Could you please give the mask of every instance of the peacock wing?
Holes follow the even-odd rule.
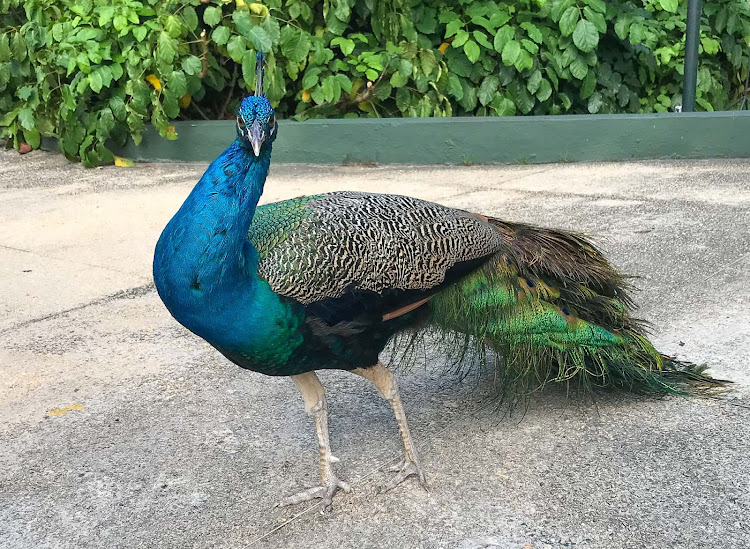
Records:
[[[337,192],[280,202],[259,207],[248,236],[259,252],[258,274],[266,280],[275,292],[306,305],[351,294],[422,293],[441,286],[446,280],[482,262],[502,247],[504,241],[498,231],[483,219],[468,212],[405,196],[354,192]]]

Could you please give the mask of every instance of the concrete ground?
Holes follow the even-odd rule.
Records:
[[[486,387],[473,381],[460,383],[427,366],[399,376],[403,397],[430,482],[429,494],[411,480],[389,494],[375,494],[389,474],[381,469],[399,458],[400,446],[391,410],[364,380],[342,372],[322,373],[329,397],[332,441],[340,476],[354,485],[352,494],[336,496],[333,513],[323,514],[305,504],[283,509],[273,508],[280,498],[315,482],[317,453],[313,427],[290,380],[241,371],[171,319],[152,288],[150,269],[154,241],[206,166],[165,164],[88,170],[48,153],[0,151],[0,466],[0,546],[4,548],[231,548],[242,547],[543,548],[750,547],[750,161],[725,160],[448,168],[444,167],[273,166],[264,202],[339,188],[408,194],[509,219],[580,230],[599,236],[615,264],[638,276],[640,315],[654,323],[656,343],[664,352],[711,365],[714,375],[736,381],[736,391],[723,400],[652,399],[598,395],[596,405],[552,389],[533,399],[526,412],[504,417],[485,406]]]

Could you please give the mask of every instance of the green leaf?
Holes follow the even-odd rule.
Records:
[[[344,74],[335,74],[335,78],[338,84],[343,91],[347,93],[351,93],[352,89],[352,83],[348,76]]]
[[[199,22],[196,11],[193,7],[188,5],[189,6],[184,6],[181,14],[184,22],[186,26],[189,31],[195,31],[199,24]]]
[[[19,109],[17,117],[22,127],[27,130],[30,130],[34,129],[35,125],[34,113],[32,109],[28,107],[23,108]]]
[[[661,6],[663,10],[673,13],[677,13],[678,4],[678,0],[658,0],[659,5]]]
[[[537,70],[533,71],[529,77],[526,84],[527,89],[530,93],[535,94],[539,88],[541,82],[543,78],[542,77],[541,71],[537,69]]]
[[[514,101],[519,110],[524,114],[528,114],[532,109],[535,103],[535,97],[529,94],[525,86],[521,85],[517,82],[513,82],[509,89],[513,95]]]
[[[111,6],[104,6],[99,9],[99,15],[98,22],[100,27],[107,27],[112,20],[115,13],[115,8]],[[56,38],[56,40],[60,41],[60,38]]]
[[[375,96],[382,101],[383,101],[389,98],[392,92],[392,88],[389,84],[385,82],[380,82],[375,89]],[[338,97],[333,96],[335,97],[331,100],[335,103],[338,99]]]
[[[98,71],[94,71],[88,75],[89,85],[92,91],[96,93],[100,92],[102,88],[102,84],[103,84],[101,75]]]
[[[460,101],[460,105],[468,112],[472,112],[476,108],[477,100],[477,88],[473,86],[466,81],[462,81],[463,97]]]
[[[35,127],[31,129],[27,129],[23,131],[24,137],[25,142],[29,145],[34,149],[38,149],[40,145],[41,138],[40,133]]]
[[[572,102],[568,94],[564,93],[559,93],[557,97],[560,99],[562,104],[565,111],[569,110],[572,105]]]
[[[337,37],[331,40],[331,46],[338,45],[341,52],[345,55],[350,55],[353,51],[355,47],[355,43],[353,40],[341,37]]]
[[[583,10],[584,17],[593,24],[598,32],[602,34],[606,33],[607,25],[605,20],[604,15],[593,11],[590,7],[586,6]]]
[[[142,42],[145,38],[148,32],[148,28],[144,26],[137,27],[132,27],[131,31],[134,37],[138,42]]]
[[[267,33],[271,40],[272,45],[275,46],[279,44],[280,38],[280,27],[279,23],[277,19],[272,17],[266,17],[261,23],[260,27]]]
[[[185,73],[189,75],[196,75],[202,71],[202,63],[200,59],[194,55],[190,55],[182,61],[182,67]]]
[[[515,34],[515,28],[511,26],[507,25],[500,28],[495,35],[493,44],[495,49],[498,53],[502,53],[506,44],[511,40],[512,40]]]
[[[419,58],[421,69],[425,76],[430,76],[437,65],[437,61],[435,55],[432,50],[424,50],[420,52]]]
[[[128,18],[121,14],[117,14],[113,19],[113,26],[116,31],[121,31],[128,26]]]
[[[577,48],[584,52],[589,52],[594,50],[598,44],[599,40],[599,34],[592,23],[582,18],[577,24],[573,34],[573,41]]]
[[[222,12],[221,8],[214,6],[207,6],[203,14],[203,19],[204,23],[210,26],[216,26],[221,20],[222,16]]]
[[[165,25],[165,29],[169,35],[173,38],[179,37],[182,31],[182,26],[179,18],[174,15],[170,15],[166,18]]]
[[[540,30],[533,24],[529,22],[524,22],[519,26],[527,31],[527,35],[528,35],[530,39],[539,44],[541,44],[542,40],[542,34]]]
[[[396,94],[396,106],[402,113],[406,113],[409,109],[411,101],[411,94],[407,88],[399,88]]]
[[[429,8],[424,10],[423,14],[420,20],[416,23],[416,27],[419,32],[425,34],[430,34],[434,33],[437,27],[437,19],[435,16],[435,10]]]
[[[222,45],[227,44],[231,34],[231,32],[229,28],[225,26],[217,26],[211,34],[211,39],[218,45]],[[233,38],[240,38],[242,37],[236,36]]]
[[[522,49],[520,50],[519,55],[514,64],[517,71],[522,72],[533,67],[533,59],[529,53],[526,50]]]
[[[620,40],[625,40],[628,36],[630,25],[633,21],[628,17],[622,14],[617,20],[614,28],[616,34]]]
[[[451,45],[455,48],[460,48],[466,43],[470,36],[468,32],[464,30],[459,30],[456,34],[454,39]]]
[[[489,21],[489,25],[494,28],[498,28],[506,24],[511,18],[509,14],[503,11],[495,11],[490,17]]]
[[[507,66],[512,66],[516,61],[518,59],[521,52],[521,47],[520,43],[514,40],[512,40],[506,43],[502,51],[502,59],[503,63]]]
[[[246,40],[242,37],[234,34],[229,40],[227,44],[227,52],[233,61],[237,63],[241,63],[246,50]],[[220,29],[225,27],[218,27],[214,32],[214,34]]]
[[[584,0],[585,4],[593,10],[601,14],[606,14],[606,5],[604,0]]]
[[[478,97],[480,104],[487,106],[493,99],[499,86],[499,78],[494,75],[489,75],[484,78],[478,92]]]
[[[164,89],[162,93],[164,111],[167,116],[171,119],[175,118],[179,115],[179,111],[180,111],[177,97],[168,89]]]
[[[568,36],[574,32],[577,23],[579,19],[580,13],[579,8],[572,6],[567,8],[560,18],[559,25],[560,30],[563,36]]]
[[[535,43],[532,41],[527,39],[523,39],[522,38],[521,43],[524,49],[533,55],[537,54],[539,50],[539,46]]]
[[[105,108],[100,111],[99,116],[97,122],[96,130],[100,139],[108,137],[115,125],[115,119],[113,114],[110,108]]]
[[[157,57],[157,61],[163,63],[171,65],[176,55],[176,47],[175,40],[169,36],[166,32],[162,31],[159,36],[158,40]]]
[[[273,45],[273,40],[267,31],[263,28],[254,24],[248,12],[235,10],[232,15],[232,19],[238,32],[246,38],[252,43],[256,50],[261,50],[265,52],[270,51]]]
[[[545,79],[541,79],[539,87],[536,93],[536,96],[539,101],[546,101],[551,95],[552,91],[552,87],[549,81]]]
[[[472,40],[468,40],[464,46],[464,52],[471,63],[475,63],[478,61],[480,54],[480,47]]]
[[[512,100],[500,94],[496,94],[495,98],[493,100],[489,106],[495,111],[496,115],[501,116],[511,116],[515,115],[516,109],[515,105]]]
[[[646,37],[646,34],[644,25],[640,23],[633,23],[629,29],[629,39],[632,44],[639,44],[643,43]]]
[[[701,37],[700,42],[703,47],[705,53],[712,55],[718,53],[720,45],[719,41],[712,38],[706,37]]]
[[[115,118],[119,121],[124,121],[127,115],[125,103],[122,97],[117,96],[113,96],[109,101],[109,105]]]
[[[0,62],[6,62],[10,61],[11,57],[11,53],[9,43],[9,38],[7,33],[3,34],[0,34]]]
[[[581,57],[577,57],[569,66],[571,73],[573,77],[579,80],[583,80],[589,72],[588,66],[585,61]]]
[[[603,100],[602,95],[598,92],[594,92],[589,99],[587,107],[589,112],[592,114],[598,113],[601,108],[603,104]]]
[[[261,27],[252,27],[248,32],[246,36],[253,45],[256,50],[260,50],[266,52],[271,51],[273,44],[271,36]]]
[[[313,67],[308,69],[303,77],[301,84],[303,89],[309,89],[316,85],[319,80],[319,76],[321,72],[321,68],[317,67]]]
[[[446,24],[445,39],[456,34],[458,30],[462,28],[464,24],[460,19],[455,19]]]
[[[451,73],[449,76],[448,92],[457,100],[460,101],[464,94],[460,78],[456,75]]]
[[[493,46],[489,41],[486,34],[481,31],[473,31],[473,36],[475,41],[486,48],[492,50]]]
[[[167,86],[177,98],[184,96],[187,92],[187,80],[185,74],[181,71],[173,71],[170,75],[167,81]]]
[[[697,97],[696,100],[697,104],[703,108],[704,110],[709,111],[709,112],[714,111],[714,106],[705,99],[701,97]]]
[[[404,86],[408,83],[408,77],[404,76],[401,73],[397,72],[391,76],[390,81],[391,86],[398,88]]]
[[[589,70],[584,80],[580,91],[580,95],[582,99],[586,99],[591,96],[595,88],[596,84],[596,76],[592,70]]]
[[[34,87],[28,85],[20,88],[16,91],[16,94],[19,99],[26,101],[31,97],[32,93],[35,89]]]
[[[554,0],[551,7],[550,12],[550,16],[554,22],[559,22],[562,15],[567,9],[573,5],[573,0]]]

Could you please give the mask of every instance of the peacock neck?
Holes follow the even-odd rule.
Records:
[[[211,165],[163,232],[156,247],[153,270],[156,287],[162,300],[172,315],[183,325],[225,353],[240,353],[244,360],[260,364],[283,364],[302,341],[296,331],[305,316],[299,309],[273,291],[267,282],[258,276],[258,253],[248,240],[248,231],[261,195],[270,164],[271,146],[267,141],[258,157],[236,141]]]
[[[176,216],[182,235],[181,247],[185,246],[193,263],[192,267],[195,289],[209,290],[227,283],[235,284],[234,277],[254,271],[257,261],[257,252],[247,241],[247,233],[263,190],[270,163],[270,144],[265,147],[259,157],[255,157],[250,149],[235,141],[208,169]],[[199,252],[195,247],[203,247]]]
[[[154,265],[154,278],[160,294],[173,314],[192,311],[197,312],[200,307],[211,308],[213,303],[226,303],[229,294],[248,297],[257,278],[257,252],[248,241],[247,234],[263,189],[270,163],[271,147],[268,142],[257,158],[248,147],[235,140],[210,166],[163,232],[157,244]]]

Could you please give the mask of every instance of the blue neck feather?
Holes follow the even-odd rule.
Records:
[[[256,337],[264,337],[260,313],[269,301],[277,302],[278,298],[257,275],[258,253],[247,240],[247,234],[264,186],[270,163],[271,143],[266,143],[257,159],[242,141],[235,141],[210,166],[163,232],[156,246],[154,265],[154,279],[160,296],[173,316],[186,327],[218,347],[228,349],[246,347]]]

